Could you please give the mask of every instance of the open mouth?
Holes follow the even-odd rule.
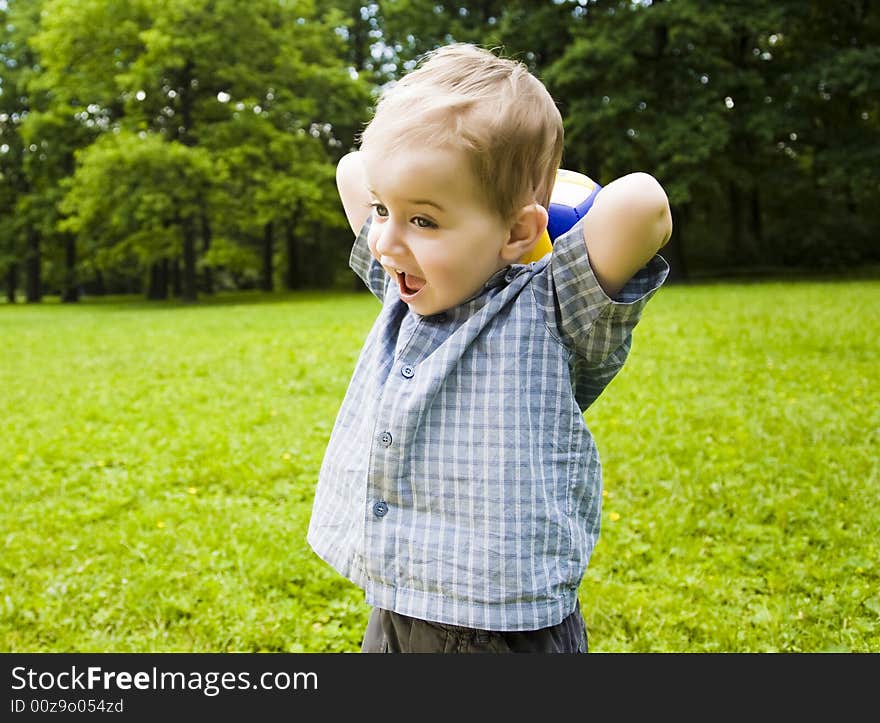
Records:
[[[406,301],[415,296],[425,285],[425,280],[419,277],[396,270],[396,274],[401,298]]]

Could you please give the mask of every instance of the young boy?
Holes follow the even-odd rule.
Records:
[[[356,151],[340,160],[336,177],[345,212],[356,237],[350,265],[382,303],[382,310],[366,340],[331,435],[319,478],[307,540],[317,555],[364,590],[372,610],[362,645],[363,652],[587,652],[587,637],[577,591],[600,531],[601,463],[582,414],[621,368],[642,309],[669,273],[665,260],[656,254],[672,234],[669,205],[662,187],[649,174],[629,174],[603,187],[586,217],[554,243],[553,252],[530,264],[519,263],[541,236],[564,143],[561,116],[545,88],[523,65],[472,45],[455,44],[440,49],[383,95]]]

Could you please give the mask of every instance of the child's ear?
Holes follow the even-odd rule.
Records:
[[[510,264],[516,263],[523,257],[531,251],[547,227],[548,219],[547,210],[539,204],[533,203],[520,208],[511,226],[509,237],[502,249],[501,254],[502,259]]]

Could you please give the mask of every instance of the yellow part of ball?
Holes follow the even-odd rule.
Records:
[[[531,251],[525,255],[520,259],[520,263],[527,264],[541,259],[552,250],[552,245],[546,228]]]
[[[595,190],[596,182],[584,174],[578,172],[560,168],[557,172],[556,181],[551,196],[551,203],[556,203],[564,205],[576,206],[589,196]],[[552,250],[552,242],[546,229],[530,253],[526,254],[520,259],[520,263],[527,264],[541,259]]]

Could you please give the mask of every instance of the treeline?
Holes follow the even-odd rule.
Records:
[[[676,276],[785,269],[840,270],[880,263],[880,107],[880,13],[872,0],[787,0],[714,3],[697,0],[522,0],[469,2],[312,0],[0,0],[0,275],[8,297],[38,301],[48,292],[73,302],[83,294],[133,293],[190,300],[219,289],[324,287],[351,282],[346,263],[351,240],[334,187],[335,164],[355,143],[379,88],[410,68],[421,53],[452,40],[475,42],[523,60],[549,86],[566,120],[565,167],[585,172],[601,183],[637,169],[657,175],[669,193],[675,219],[674,238],[666,250]]]

